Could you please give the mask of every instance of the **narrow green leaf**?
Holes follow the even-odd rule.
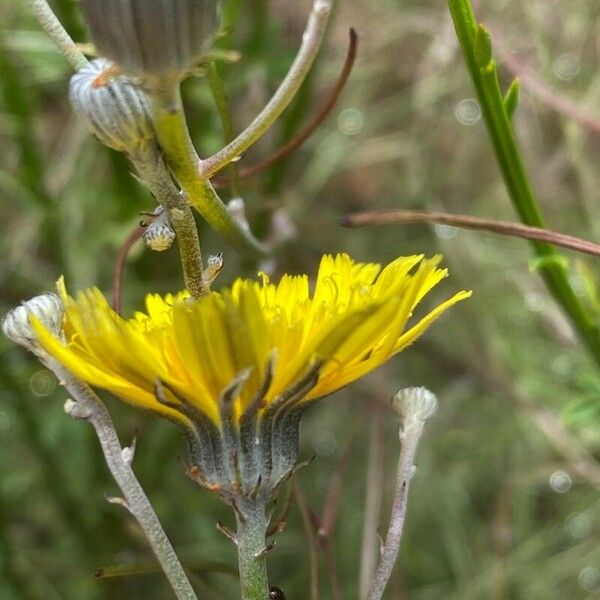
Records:
[[[520,91],[520,82],[519,78],[515,78],[511,83],[504,97],[504,104],[508,115],[511,120],[518,104]]]
[[[492,58],[492,45],[489,30],[480,24],[478,25],[474,41],[473,51],[475,60],[478,66],[483,69],[490,65]]]

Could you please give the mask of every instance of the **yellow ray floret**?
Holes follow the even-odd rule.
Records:
[[[59,292],[65,304],[64,340],[57,339],[38,322],[33,321],[41,346],[77,376],[95,386],[106,389],[134,405],[155,411],[168,418],[182,420],[181,413],[155,397],[157,380],[169,390],[171,403],[183,402],[197,408],[215,423],[220,424],[218,400],[222,392],[243,370],[248,369],[248,378],[235,401],[234,412],[238,418],[260,388],[268,364],[273,365],[273,376],[263,403],[263,409],[298,381],[316,363],[321,364],[317,382],[305,398],[309,401],[330,394],[373,370],[414,341],[438,316],[455,303],[470,296],[471,292],[460,291],[418,321],[411,318],[416,305],[448,272],[438,267],[441,257],[410,256],[398,258],[383,269],[377,264],[356,263],[348,255],[323,256],[312,294],[307,276],[285,276],[275,285],[263,274],[260,281],[237,279],[231,287],[193,301],[186,292],[167,296],[149,295],[146,299],[146,312],[137,312],[132,319],[124,319],[114,312],[100,291],[93,288],[70,298],[59,281]]]

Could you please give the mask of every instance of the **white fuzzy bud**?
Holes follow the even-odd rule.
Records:
[[[215,255],[210,255],[207,260],[207,264],[206,268],[203,273],[202,277],[204,282],[210,286],[214,281],[220,272],[223,268],[224,264],[223,254],[221,253]]]
[[[30,323],[30,315],[35,316],[55,337],[62,338],[62,324],[64,312],[64,307],[59,297],[52,293],[47,293],[35,297],[25,302],[10,311],[4,318],[2,324],[2,330],[9,339],[33,352],[38,352],[40,348],[37,342],[37,337]]]
[[[155,251],[165,251],[171,247],[176,236],[175,232],[170,225],[166,211],[164,211],[151,223],[148,226],[145,231],[143,236],[147,247]]]
[[[404,429],[414,426],[422,427],[427,420],[437,411],[437,399],[435,395],[424,387],[415,387],[402,389],[393,397],[392,402],[393,407],[400,415],[402,419]]]

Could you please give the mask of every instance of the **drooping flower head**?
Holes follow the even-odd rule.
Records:
[[[470,295],[470,291],[457,293],[417,320],[412,313],[425,295],[445,277],[448,271],[438,268],[440,257],[407,256],[399,258],[382,269],[379,264],[355,262],[345,254],[323,257],[312,292],[307,277],[286,275],[275,285],[263,274],[260,281],[237,279],[231,287],[193,301],[186,292],[168,296],[148,295],[145,310],[126,320],[114,312],[101,292],[95,288],[71,297],[59,286],[65,307],[64,340],[58,339],[39,322],[32,321],[42,347],[76,375],[91,384],[108,390],[132,404],[178,422],[201,438],[212,438],[211,443],[199,442],[204,454],[224,451],[216,448],[214,438],[225,439],[227,448],[233,444],[237,461],[250,446],[267,444],[254,459],[264,483],[266,461],[272,481],[282,477],[296,461],[299,414],[314,400],[326,396],[370,372],[413,342],[444,310]],[[217,466],[209,462],[203,464],[203,476],[209,483]],[[256,469],[243,463],[248,473],[242,480],[256,482]],[[285,450],[272,448],[278,443],[290,446]],[[239,465],[230,465],[232,474],[239,470]]]

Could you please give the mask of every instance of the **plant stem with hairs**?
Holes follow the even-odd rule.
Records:
[[[424,388],[410,388],[399,391],[394,398],[393,402],[402,419],[399,435],[401,442],[401,448],[397,470],[395,491],[390,522],[380,560],[368,591],[367,600],[380,600],[383,596],[385,589],[390,578],[399,553],[400,545],[406,514],[407,499],[410,481],[416,469],[415,464],[416,451],[427,420],[437,409],[437,401],[435,396]]]
[[[41,356],[42,361],[53,371],[61,383],[72,395],[74,400],[68,400],[64,409],[70,416],[90,422],[95,430],[108,467],[123,494],[126,507],[139,523],[178,600],[196,600],[196,596],[179,560],[157,516],[134,473],[121,445],[112,420],[104,404],[88,386],[76,378],[55,360],[48,357]]]
[[[88,63],[87,59],[79,49],[62,25],[50,7],[46,0],[27,0],[28,5],[43,29],[49,36],[66,59],[76,71]]]
[[[192,212],[187,201],[185,194],[177,189],[173,183],[161,156],[157,153],[150,161],[148,156],[144,156],[144,160],[137,160],[132,156],[132,161],[140,177],[156,199],[168,213],[170,222],[175,232],[179,249],[185,285],[193,297],[198,298],[208,293],[210,289],[203,277],[203,264],[198,233]]]
[[[266,534],[269,520],[266,511],[265,505],[261,502],[248,501],[236,509],[236,521],[237,525],[236,540],[238,555],[239,572],[242,600],[267,600],[269,593],[269,588],[267,571],[266,556],[268,549],[266,545]]]
[[[254,238],[248,228],[241,227],[225,206],[208,180],[199,176],[198,172],[200,160],[197,155],[189,134],[181,98],[178,81],[169,81],[158,87],[154,88],[149,95],[153,120],[158,140],[167,161],[183,191],[187,194],[189,201],[210,225],[238,248],[255,255],[263,255],[267,250]]]

